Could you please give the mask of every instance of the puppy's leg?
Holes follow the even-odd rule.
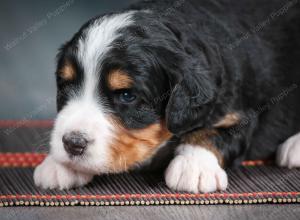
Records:
[[[297,134],[291,137],[287,140],[278,148],[277,155],[277,164],[280,166],[288,167],[291,168],[296,167],[300,167],[300,133]]]
[[[73,170],[54,160],[52,156],[50,155],[35,169],[34,174],[34,181],[36,185],[45,189],[48,188],[52,189],[56,188],[63,189],[68,189],[73,187],[80,186],[84,185],[91,181],[93,177],[93,175],[78,172]]]
[[[198,131],[187,135],[183,139],[177,150],[177,156],[172,160],[167,169],[165,175],[166,184],[171,188],[176,190],[194,192],[194,193],[201,192],[212,192],[218,190],[226,190],[228,183],[226,172],[222,168],[223,161],[221,153],[214,147],[212,142],[209,139],[211,135],[215,135],[214,132],[210,134],[205,131]]]

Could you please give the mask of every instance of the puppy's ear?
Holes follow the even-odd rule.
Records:
[[[156,61],[168,80],[169,86],[168,94],[170,94],[166,104],[165,115],[166,125],[170,132],[176,135],[180,135],[196,128],[202,127],[205,123],[209,115],[212,111],[217,95],[218,87],[221,83],[221,74],[220,69],[221,63],[219,53],[217,49],[210,40],[205,38],[201,41],[194,42],[182,35],[175,25],[164,21],[160,27],[160,32],[152,37],[160,39],[150,43],[156,48],[152,50]]]
[[[216,86],[213,80],[209,71],[202,71],[200,72],[196,71],[184,75],[182,79],[176,84],[170,96],[166,109],[166,121],[169,131],[176,135],[180,135],[187,132],[192,130],[203,126],[212,109],[213,104],[216,98]]]
[[[178,136],[194,129],[205,126],[210,117],[211,114],[218,95],[218,91],[222,84],[222,76],[224,73],[224,65],[217,45],[209,39],[205,37],[195,45],[191,45],[191,42],[180,35],[176,28],[169,24],[166,25],[169,29],[176,37],[177,41],[184,50],[180,50],[177,54],[181,54],[182,60],[177,69],[177,73],[170,73],[169,77],[173,83],[173,88],[167,104],[165,117],[167,126],[170,132]],[[175,85],[174,84],[174,75],[176,75]]]

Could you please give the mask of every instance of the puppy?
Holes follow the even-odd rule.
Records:
[[[280,166],[300,167],[300,93],[298,88],[300,81],[300,8],[297,0],[288,2],[276,0],[239,0],[197,0],[159,1],[154,0],[138,3],[121,12],[102,15],[87,22],[61,49],[58,55],[56,76],[57,84],[57,105],[58,113],[52,134],[50,154],[34,171],[34,181],[39,187],[66,189],[84,185],[91,181],[94,175],[109,173],[117,173],[153,165],[168,163],[165,172],[166,185],[175,190],[198,193],[225,190],[228,184],[225,168],[229,166],[239,164],[246,159],[273,159],[277,151],[277,161]]]

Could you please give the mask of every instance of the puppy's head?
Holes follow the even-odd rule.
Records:
[[[91,20],[67,43],[63,47],[58,55],[57,80],[57,99],[58,113],[51,139],[51,154],[58,160],[79,170],[102,173],[124,171],[147,160],[175,133],[186,129],[187,123],[189,128],[196,126],[195,121],[199,119],[204,113],[194,115],[193,109],[186,111],[184,105],[198,105],[200,100],[205,105],[210,102],[206,99],[212,99],[212,91],[207,84],[208,80],[200,75],[193,79],[194,83],[187,82],[188,78],[183,79],[183,75],[191,71],[195,67],[189,62],[176,34],[168,26],[156,22],[150,23],[144,18],[152,15],[148,12],[130,12],[119,14],[107,15]],[[201,92],[209,93],[199,98],[199,91],[190,91],[190,88],[194,89],[201,88]]]

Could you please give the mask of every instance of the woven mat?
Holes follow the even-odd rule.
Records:
[[[34,186],[32,178],[34,167],[44,159],[45,153],[36,153],[32,152],[46,150],[42,147],[34,147],[37,143],[44,144],[49,135],[49,131],[51,127],[51,123],[47,122],[40,122],[16,124],[16,122],[0,122],[0,167],[0,207],[5,206],[73,206],[77,205],[90,206],[113,205],[180,205],[197,204],[201,205],[216,204],[250,204],[273,203],[300,203],[300,169],[286,169],[264,164],[262,161],[252,161],[244,162],[243,166],[236,168],[232,168],[227,170],[229,177],[229,186],[226,191],[206,194],[198,194],[180,193],[168,189],[164,182],[162,174],[148,173],[128,173],[117,175],[104,175],[95,177],[93,181],[85,187],[69,190],[43,190]]]

